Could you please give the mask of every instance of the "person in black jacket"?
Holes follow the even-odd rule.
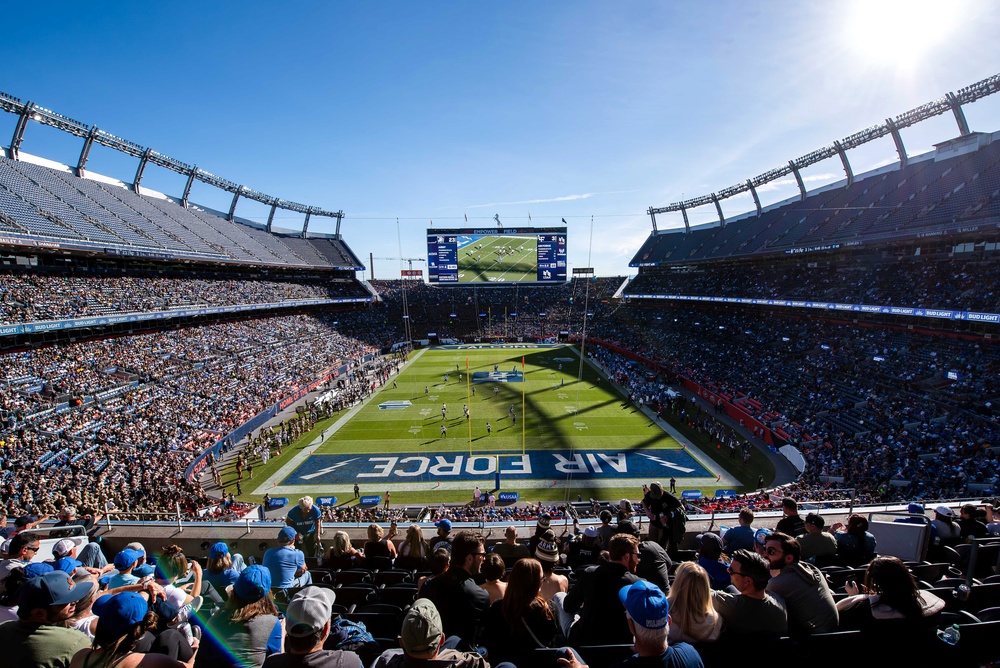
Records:
[[[554,601],[560,612],[561,623],[571,645],[588,645],[598,638],[602,644],[631,643],[632,638],[618,594],[621,588],[640,580],[634,573],[640,560],[639,539],[628,533],[618,533],[609,542],[609,562],[589,567],[580,573],[577,584],[564,596],[557,594]],[[579,619],[573,622],[575,613],[579,613]]]
[[[799,516],[795,499],[788,497],[784,497],[781,503],[784,516],[776,525],[775,531],[783,533],[793,537],[798,536],[805,533],[805,521]]]
[[[433,602],[440,614],[446,637],[457,636],[460,641],[456,649],[472,652],[476,649],[481,628],[490,604],[489,594],[475,583],[474,577],[479,573],[486,554],[483,536],[473,531],[461,531],[455,535],[452,545],[450,568],[440,575],[425,582],[420,591],[419,598],[426,598]]]

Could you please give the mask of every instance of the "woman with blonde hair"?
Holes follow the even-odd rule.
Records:
[[[374,557],[382,557],[393,559],[396,557],[396,547],[391,541],[385,537],[384,531],[380,525],[373,523],[368,526],[367,532],[368,540],[364,546],[364,552],[366,559],[370,559]]]
[[[416,524],[411,524],[407,530],[405,540],[399,545],[396,566],[402,568],[410,568],[418,570],[426,570],[428,558],[430,553],[428,544],[424,541],[421,528]]]
[[[685,642],[708,642],[717,640],[721,631],[722,619],[714,609],[711,598],[711,587],[707,571],[695,562],[684,562],[677,568],[668,596],[670,619],[668,643]]]
[[[364,557],[364,553],[353,547],[350,537],[345,531],[336,531],[333,536],[332,543],[325,566],[336,569],[347,569],[359,566]]]
[[[246,565],[243,557],[239,554],[232,555],[226,542],[218,541],[209,547],[207,565],[202,577],[213,586],[217,592],[224,593],[227,587],[233,585]]]

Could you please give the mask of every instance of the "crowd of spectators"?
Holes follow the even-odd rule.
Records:
[[[808,462],[803,480],[817,488],[827,485],[820,477],[845,477],[842,485],[881,501],[915,498],[952,498],[972,495],[969,484],[1000,486],[1000,437],[990,399],[1000,396],[1000,349],[988,342],[936,336],[886,328],[861,328],[812,320],[775,318],[752,311],[633,308],[618,311],[616,319],[598,321],[592,335],[652,361],[668,380],[686,378],[711,391],[768,426],[780,439],[799,447]],[[649,379],[650,369],[620,360],[611,369],[630,392],[642,396],[652,393],[659,402],[667,403],[666,385]]]
[[[905,260],[886,261],[882,259],[835,265],[802,261],[729,264],[663,269],[645,269],[627,286],[626,295],[652,294],[696,295],[701,296],[799,300],[990,312],[1000,312],[1000,294],[989,284],[983,286],[982,277],[995,274],[1000,268],[996,257],[975,257],[971,256],[937,260],[916,257]]]
[[[267,407],[348,360],[358,360],[377,351],[373,346],[337,332],[331,316],[296,315],[211,325],[184,330],[183,336],[160,333],[55,346],[0,357],[0,375],[5,385],[0,434],[2,501],[12,516],[34,508],[45,514],[68,502],[95,512],[108,507],[135,512],[173,510],[179,503],[187,515],[216,504],[197,486],[184,481],[181,474],[199,452]]]
[[[370,296],[356,282],[331,280],[327,277],[293,277],[283,280],[270,280],[248,276],[222,277],[211,275],[173,275],[169,273],[152,275],[116,274],[106,271],[95,273],[65,273],[53,271],[19,271],[8,268],[0,272],[0,324],[9,324],[125,313],[152,312],[196,307],[275,303],[307,300]]]
[[[67,492],[36,496],[24,489],[22,471],[37,467],[50,488],[74,489],[72,501],[99,510],[105,502],[142,511],[181,504],[188,510],[211,503],[202,492],[182,481],[154,491],[135,462],[168,461],[172,471],[182,471],[199,451],[282,397],[344,361],[361,359],[403,340],[404,289],[415,339],[425,330],[462,338],[529,336],[567,331],[572,338],[582,335],[586,312],[588,335],[658,364],[653,370],[599,347],[589,352],[636,401],[689,418],[706,431],[718,430],[741,447],[744,439],[684,405],[667,384],[683,377],[713,392],[801,450],[808,464],[800,484],[820,495],[832,476],[871,500],[967,496],[973,483],[995,488],[1000,482],[1000,461],[993,447],[1000,445],[990,398],[1000,397],[1000,352],[990,343],[876,327],[865,328],[805,319],[776,318],[749,310],[655,308],[610,301],[622,278],[577,279],[559,286],[440,288],[413,281],[372,281],[383,301],[361,311],[289,316],[213,324],[184,330],[54,346],[0,356],[5,389],[0,398],[4,501],[12,513],[42,503],[58,508]],[[127,276],[82,278],[11,271],[1,275],[4,305],[25,304],[18,291],[40,291],[60,314],[79,314],[80,296],[125,294],[136,308],[156,308],[158,296],[194,296],[217,303],[313,297],[327,290],[320,282]],[[869,277],[851,282],[852,271],[815,270],[827,292],[845,281],[888,300],[899,285],[926,299],[966,297],[978,264],[954,262],[900,263],[880,267]],[[791,266],[761,267],[741,280],[728,269],[675,276],[711,293],[714,284],[751,291],[773,283],[772,296],[805,296],[811,280]],[[343,390],[340,401],[348,405],[366,396],[397,367],[389,358],[359,370],[358,382]],[[473,507],[453,519],[471,521],[523,519],[507,508]],[[379,519],[370,513],[347,521]]]

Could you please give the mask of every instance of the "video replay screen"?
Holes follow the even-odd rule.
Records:
[[[513,229],[427,229],[428,261],[428,278],[430,283],[447,284],[557,283],[566,281],[567,272],[566,251],[566,228],[517,228]]]

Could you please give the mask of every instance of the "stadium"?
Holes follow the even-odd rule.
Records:
[[[377,258],[352,244],[352,212],[264,193],[147,146],[22,97],[31,92],[0,91],[0,107],[14,130],[0,157],[0,364],[3,370],[1,458],[5,573],[68,554],[59,544],[73,541],[78,582],[112,572],[133,541],[146,544],[151,564],[161,545],[176,545],[207,571],[219,544],[248,564],[263,564],[290,512],[311,583],[336,593],[335,619],[365,623],[371,642],[354,646],[366,667],[403,639],[420,578],[431,573],[430,546],[402,557],[404,523],[430,536],[445,525],[499,554],[506,528],[535,552],[550,543],[568,600],[592,584],[583,567],[616,560],[591,546],[613,516],[657,546],[670,568],[662,587],[679,589],[688,564],[712,561],[713,532],[732,576],[732,526],[778,527],[798,510],[834,527],[835,553],[810,560],[841,623],[801,632],[789,601],[783,632],[743,632],[720,621],[712,638],[685,628],[676,644],[690,643],[707,666],[724,665],[747,640],[824,665],[835,642],[866,664],[884,660],[876,648],[902,639],[921,662],[992,665],[1000,622],[1000,433],[996,401],[1000,400],[1000,129],[970,126],[965,110],[1000,91],[1000,74],[960,86],[910,110],[878,109],[888,118],[728,187],[646,209],[651,230],[616,276],[568,260],[585,235],[565,225],[464,221],[464,228],[425,227],[426,249],[399,243],[398,258]],[[910,583],[942,606],[913,626],[850,625],[849,598],[883,557],[905,566]],[[212,624],[234,594],[202,582],[200,566],[170,579],[166,547],[155,580],[169,588],[196,574],[190,620],[205,651],[171,656],[188,665],[262,665],[263,646],[250,658]],[[573,643],[581,663],[601,668],[643,653],[641,635],[562,639],[510,657],[482,619],[488,665],[555,666],[556,648]],[[75,144],[73,163],[33,153],[31,133],[42,127]],[[855,171],[850,155],[890,139],[897,155],[888,163]],[[91,171],[92,151],[109,151],[132,166],[128,181]],[[923,123],[941,132],[930,151],[909,152],[902,132]],[[262,596],[291,616],[305,575]],[[160,192],[143,181],[156,168],[184,184],[177,192]],[[369,552],[367,561],[330,551],[338,532]],[[833,163],[841,173],[814,189],[806,171]],[[389,278],[375,278],[375,260],[401,263]],[[793,196],[770,202],[767,193],[792,180]],[[674,627],[684,624],[681,596],[671,600]],[[851,550],[869,537],[874,547],[860,561]],[[385,531],[399,544],[379,557]],[[680,505],[661,516],[664,495]],[[33,557],[17,551],[35,535]],[[938,639],[955,625],[962,640]],[[265,217],[240,215],[248,203]],[[209,188],[213,205],[198,202]]]

